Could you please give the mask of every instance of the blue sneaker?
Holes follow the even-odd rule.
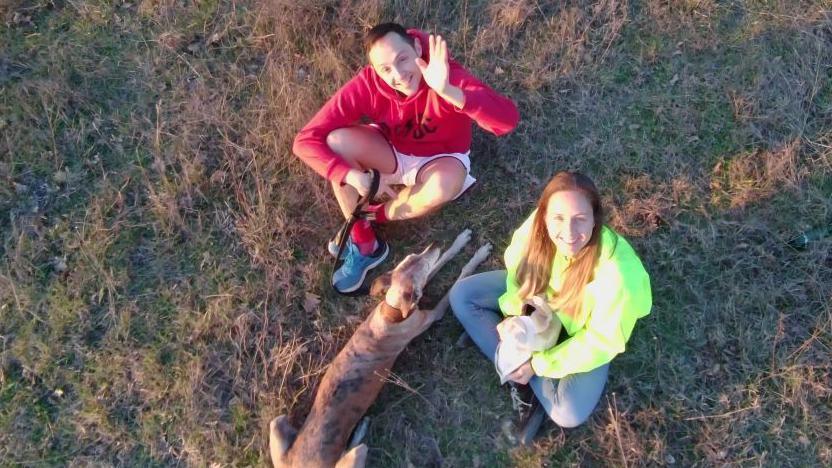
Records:
[[[373,254],[369,256],[365,256],[360,253],[357,246],[351,241],[347,244],[343,255],[344,259],[342,265],[334,273],[332,279],[332,285],[339,293],[348,293],[353,292],[360,288],[364,281],[368,271],[382,263],[389,254],[389,247],[387,243],[381,240],[378,240],[379,245]]]

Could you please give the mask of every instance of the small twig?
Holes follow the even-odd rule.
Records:
[[[160,99],[155,103],[156,116],[156,120],[154,142],[154,155],[158,160],[161,156],[161,141],[162,125],[161,108],[162,100]]]
[[[270,324],[268,312],[269,304],[268,296],[263,303],[262,320],[263,325],[261,330],[259,333],[260,339],[257,345],[256,352],[260,357],[263,368],[263,375],[268,379],[269,361],[265,353],[265,340],[269,332]]]
[[[762,377],[763,380],[770,379],[778,378],[783,376],[788,372],[807,369],[811,371],[818,370],[832,370],[832,364],[794,364],[796,365],[785,366],[781,366],[776,373],[771,373],[768,375]]]
[[[803,352],[810,347],[813,342],[816,341],[823,332],[822,328],[818,327],[813,330],[811,335],[795,350],[784,360],[791,362],[792,358],[799,357],[799,354]]]
[[[55,125],[53,119],[46,101],[45,97],[41,97],[42,104],[47,120],[50,131],[50,141],[52,150],[53,160],[56,166],[61,166],[60,162],[58,161],[59,153],[57,146],[55,133],[56,135]]]
[[[393,384],[398,386],[418,396],[426,403],[431,406],[433,406],[431,402],[415,389],[412,387],[405,381],[391,370],[386,377],[378,372],[376,370],[375,375],[382,379],[384,382]]]
[[[735,410],[720,414],[696,416],[685,418],[686,421],[698,420],[702,420],[714,418],[721,418],[728,417],[735,414],[746,411],[759,408],[759,404],[756,404],[751,406]]]
[[[181,53],[176,53],[176,54],[190,69],[197,77],[202,78],[202,76],[191,64]]]
[[[612,394],[613,400],[613,406],[609,406],[609,398],[608,401],[608,411],[612,420],[620,452],[621,452],[622,460],[624,467],[627,468],[628,466],[626,456],[620,434],[618,421],[613,410],[614,405],[617,409],[617,404],[616,400],[615,393]]]
[[[9,284],[12,294],[15,300],[16,308],[17,306],[18,311],[22,311],[21,303],[14,284],[14,280],[12,279],[10,274],[8,278],[4,275],[0,275],[0,279],[1,278],[5,279]],[[37,316],[33,315],[34,318],[42,323],[44,322]]]

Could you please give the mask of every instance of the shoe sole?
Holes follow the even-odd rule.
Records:
[[[520,436],[518,438],[520,445],[527,447],[531,446],[539,433],[544,421],[547,416],[545,411],[542,406],[538,406],[530,416],[523,428],[522,428]]]
[[[385,244],[385,250],[383,254],[379,259],[370,264],[364,269],[360,278],[360,281],[350,288],[344,289],[345,290],[339,289],[333,284],[332,286],[340,293],[350,293],[355,291],[360,288],[363,284],[366,278],[367,273],[374,268],[384,261],[389,254],[389,244]]]

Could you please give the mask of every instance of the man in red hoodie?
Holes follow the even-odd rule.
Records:
[[[376,236],[371,224],[419,217],[458,197],[476,181],[470,174],[469,154],[473,122],[498,136],[508,133],[516,127],[520,116],[514,103],[485,85],[449,57],[446,41],[440,36],[428,35],[418,30],[406,30],[398,24],[384,23],[369,30],[365,38],[365,47],[370,63],[332,96],[295,138],[293,152],[319,174],[329,180],[344,216],[349,218],[360,196],[368,193],[372,180],[370,169],[377,169],[381,175],[381,192],[393,197],[388,202],[370,206],[371,218],[356,222],[350,234],[342,264],[332,277],[332,285],[342,293],[354,292],[362,285],[368,271],[381,263],[389,253],[389,246]],[[397,194],[388,189],[392,184],[402,184],[407,187]],[[337,255],[337,243],[333,238],[327,248],[332,255]]]

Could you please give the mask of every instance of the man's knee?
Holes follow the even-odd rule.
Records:
[[[328,147],[350,165],[357,168],[374,168],[384,173],[392,173],[396,167],[396,160],[389,144],[377,130],[364,126],[350,126],[332,130],[325,138]]]
[[[419,176],[419,183],[428,188],[430,188],[429,192],[432,196],[430,201],[433,207],[438,207],[453,200],[459,194],[463,187],[467,176],[467,171],[462,163],[454,157],[447,157],[433,160],[425,166]]]
[[[351,129],[347,128],[338,128],[329,133],[326,138],[326,143],[331,150],[339,154],[343,155],[348,152],[347,149]]]

